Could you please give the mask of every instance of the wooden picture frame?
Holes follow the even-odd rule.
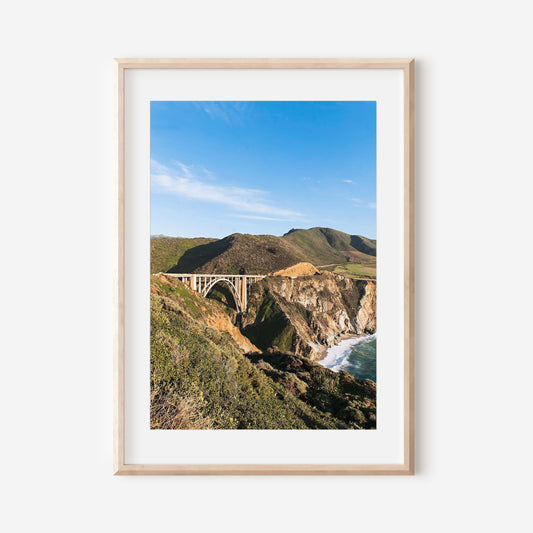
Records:
[[[171,59],[135,59],[115,59],[115,138],[116,160],[114,169],[116,198],[115,235],[114,326],[115,330],[114,353],[114,473],[118,475],[414,475],[414,417],[415,413],[414,394],[414,179],[414,59],[309,59],[270,58],[256,59],[209,59],[205,58]],[[125,192],[125,73],[131,69],[399,69],[403,71],[404,167],[404,329],[404,384],[403,413],[404,456],[402,464],[305,464],[291,465],[253,464],[242,465],[212,464],[208,465],[176,464],[126,464],[125,459],[125,214],[124,204]]]

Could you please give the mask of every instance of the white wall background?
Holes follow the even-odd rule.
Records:
[[[532,298],[533,91],[531,13],[527,1],[328,1],[212,2],[148,1],[32,1],[4,3],[0,15],[1,74],[0,93],[1,158],[0,226],[2,230],[1,293],[1,445],[2,529],[6,531],[343,531],[530,531],[532,455]],[[112,476],[112,60],[116,56],[417,57],[417,476],[410,478],[118,478]]]

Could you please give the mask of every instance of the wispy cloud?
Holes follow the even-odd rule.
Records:
[[[216,102],[202,102],[198,105],[200,105],[204,112],[210,117],[214,119],[221,119],[229,124],[231,122],[227,112],[226,111],[223,106]]]
[[[343,179],[345,180],[341,180],[345,183],[349,183],[349,184],[353,183],[353,181],[348,179]]]
[[[263,216],[251,215],[245,215],[233,214],[229,216],[240,218],[249,219],[251,219],[269,221],[291,221],[294,219],[281,218],[267,217]]]
[[[193,176],[193,165],[188,166],[178,161],[173,160],[172,163],[180,169],[182,174],[187,178],[192,178]],[[161,168],[161,166],[158,167]]]
[[[375,209],[376,207],[376,203],[374,202],[366,202],[358,198],[352,198],[352,201],[359,207],[363,207],[371,209]]]
[[[300,180],[309,184],[320,184],[321,182],[321,180],[316,179],[309,177],[301,177]]]
[[[280,217],[285,220],[292,220],[303,215],[292,210],[271,205],[265,197],[269,194],[267,191],[206,183],[196,171],[196,166],[186,165],[178,161],[173,161],[174,168],[167,167],[152,159],[151,164],[151,181],[153,189],[158,192],[169,193],[198,200],[225,205],[237,211],[252,213],[257,217],[263,215],[265,221],[274,217]],[[213,178],[213,173],[207,170],[208,178]],[[206,170],[199,166],[203,176]]]
[[[243,101],[200,101],[195,103],[196,107],[202,110],[213,120],[221,120],[230,125],[242,124],[244,119],[253,111],[253,105],[251,102]]]

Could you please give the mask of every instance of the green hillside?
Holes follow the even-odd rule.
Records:
[[[162,236],[151,236],[151,273],[165,272],[177,263],[182,256],[184,252],[190,249],[216,240],[207,238],[196,238],[190,239],[177,237],[177,238]]]
[[[312,228],[307,230],[301,229],[292,230],[283,236],[284,239],[298,247],[303,253],[308,261],[318,266],[334,263],[342,263],[350,261],[355,262],[373,262],[376,255],[375,241],[359,236],[353,236],[340,231],[328,228]]]
[[[196,239],[180,239],[164,238],[152,239],[152,273],[163,271],[188,273],[192,272],[240,274],[264,274],[286,268],[299,262],[309,262],[320,268],[334,271],[350,277],[364,276],[375,277],[376,259],[376,241],[357,235],[352,235],[328,228],[313,228],[309,229],[293,229],[281,237],[269,235],[234,234],[219,240],[202,238]]]

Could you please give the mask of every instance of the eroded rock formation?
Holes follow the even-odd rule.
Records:
[[[322,355],[325,349],[337,343],[343,336],[374,333],[376,329],[376,282],[363,280],[353,280],[328,272],[312,276],[290,277],[268,277],[252,286],[247,311],[243,317],[242,327],[244,332],[256,346],[262,349],[274,348],[316,359]]]

